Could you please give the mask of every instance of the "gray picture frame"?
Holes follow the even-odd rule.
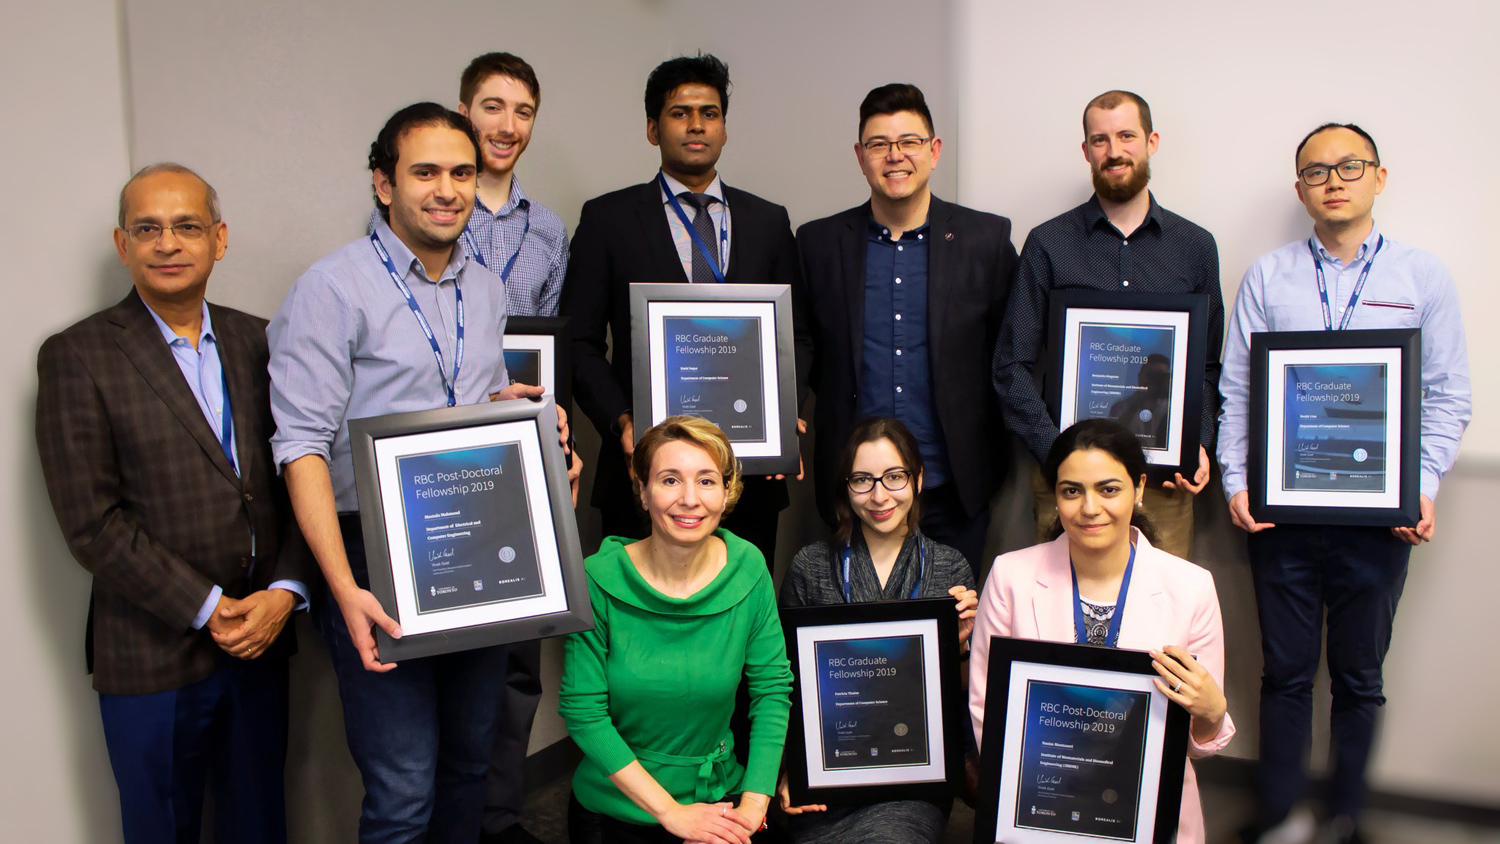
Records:
[[[527,478],[527,483],[545,482],[562,581],[566,610],[472,626],[393,638],[377,627],[376,638],[382,663],[563,635],[593,628],[594,622],[564,456],[556,431],[556,405],[550,397],[539,401],[521,399],[349,420],[350,437],[371,591],[389,616],[402,623],[396,597],[396,566],[402,566],[409,577],[411,562],[393,560],[376,457],[376,442],[381,439],[463,430],[509,422],[531,421],[538,438],[543,469],[541,478]]]
[[[634,435],[637,442],[649,428],[662,420],[651,418],[655,397],[667,385],[653,381],[652,339],[648,309],[656,303],[770,303],[773,308],[775,349],[762,349],[762,361],[775,361],[778,402],[768,415],[777,430],[767,432],[767,441],[776,446],[776,453],[768,456],[747,456],[736,453],[746,475],[797,475],[800,465],[799,439],[797,429],[795,349],[792,322],[792,299],[790,286],[770,284],[720,284],[632,283],[630,287],[630,310],[633,392]]]

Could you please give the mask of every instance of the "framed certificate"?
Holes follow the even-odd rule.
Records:
[[[1183,787],[1190,715],[1155,688],[1149,653],[1092,646],[995,637],[991,640],[974,842],[978,844],[1044,844],[1082,840],[1175,843]]]
[[[1208,298],[1200,294],[1142,294],[1073,289],[1053,290],[1049,330],[1051,359],[1047,384],[1049,409],[1061,430],[1083,419],[1107,418],[1116,420],[1136,434],[1147,458],[1152,480],[1169,480],[1177,471],[1191,479],[1198,469],[1207,337]]]
[[[790,289],[788,285],[663,283],[630,285],[635,433],[637,441],[647,430],[672,415],[689,414],[706,418],[724,430],[746,474],[797,474],[799,463],[796,423],[796,391]]]
[[[792,805],[951,796],[963,776],[962,729],[969,728],[959,670],[957,614],[950,598],[783,608],[781,617],[794,676],[791,714],[785,755]]]
[[[558,407],[571,408],[571,343],[567,333],[568,318],[562,317],[543,317],[513,316],[507,318],[503,344],[503,354],[509,382],[543,386],[545,395],[555,397]]]
[[[1412,526],[1419,521],[1421,357],[1419,328],[1339,331],[1271,332],[1251,334],[1250,410],[1248,479],[1252,517],[1265,522],[1391,526]]]
[[[393,639],[376,629],[382,661],[393,661],[592,629],[593,620],[562,449],[557,440],[555,404],[544,401],[517,400],[349,420],[350,434],[371,589],[385,611],[402,626],[403,638]]]

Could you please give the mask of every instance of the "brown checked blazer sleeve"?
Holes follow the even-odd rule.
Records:
[[[284,543],[290,512],[270,458],[271,421],[264,321],[233,310],[209,306],[231,399],[240,474],[230,465],[144,304],[133,292],[122,302],[48,339],[39,353],[36,434],[48,495],[72,556],[94,576],[90,648],[97,691],[116,694],[143,694],[179,688],[209,675],[221,653],[205,631],[192,630],[191,623],[215,584],[231,597],[241,597],[278,579],[304,580],[308,570],[300,542]]]

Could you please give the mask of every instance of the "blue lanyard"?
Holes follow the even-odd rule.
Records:
[[[227,377],[224,371],[222,354],[220,356],[221,378],[221,427],[220,440],[221,446],[230,465],[239,474],[233,450],[233,425],[230,396],[227,384]]]
[[[658,182],[667,198],[671,207],[682,224],[698,250],[706,260],[716,282],[721,283],[725,281],[724,271],[719,266],[728,241],[727,224],[721,223],[719,227],[720,237],[720,258],[716,259],[687,216],[679,201],[669,188],[663,173],[659,173]]]
[[[1356,306],[1376,257],[1383,245],[1383,234],[1378,240],[1373,254],[1367,259],[1353,290],[1347,306],[1339,323],[1338,329],[1343,330],[1347,328],[1354,314]],[[1326,279],[1322,263],[1312,238],[1307,243],[1315,265],[1325,331],[1334,329]]]
[[[499,276],[503,284],[507,283],[515,265],[530,227],[529,211],[516,249],[505,263]],[[488,264],[467,226],[462,235],[469,253],[483,266],[488,270]]]
[[[428,340],[437,363],[438,370],[447,394],[447,406],[452,407],[456,405],[456,386],[464,354],[464,310],[460,283],[455,277],[456,317],[456,356],[452,380],[448,380],[442,353],[434,333],[427,319],[376,234],[371,233],[370,240],[377,254],[408,304]]]
[[[851,588],[851,559],[852,553],[850,543],[845,543],[842,554],[842,588],[845,603],[852,603]],[[918,599],[925,574],[926,554],[926,547],[919,535],[915,540],[917,545],[919,560],[919,570],[917,580],[909,595],[909,599]]]
[[[1120,586],[1115,605],[1115,610],[1110,620],[1106,634],[1105,647],[1116,647],[1130,583],[1137,546],[1131,542],[1129,559]],[[1075,618],[1075,641],[1080,644],[1088,644],[1088,631],[1081,604],[1081,597],[1075,568],[1073,568],[1070,560],[1072,583],[1073,610]]]

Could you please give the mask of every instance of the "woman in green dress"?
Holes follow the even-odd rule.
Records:
[[[651,534],[640,542],[609,536],[585,563],[596,627],[567,638],[559,710],[585,757],[574,775],[568,833],[573,844],[672,842],[748,844],[752,833],[762,828],[782,753],[790,705],[791,676],[773,587],[763,555],[752,545],[717,526],[739,495],[743,484],[727,438],[714,424],[695,417],[673,416],[644,434],[631,458],[636,490],[650,520]],[[736,757],[730,722],[741,677],[749,689],[749,748],[745,766]]]

